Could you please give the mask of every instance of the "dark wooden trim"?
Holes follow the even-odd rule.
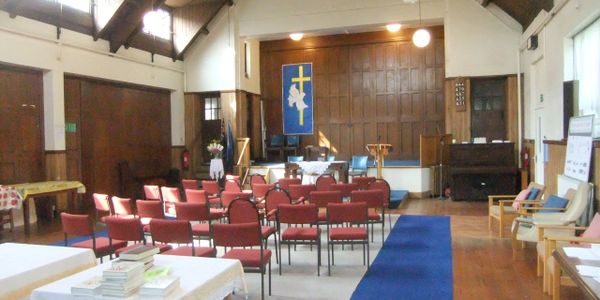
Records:
[[[535,140],[533,139],[523,139],[523,141],[522,139],[523,143],[535,143]]]
[[[387,31],[380,31],[349,34],[344,34],[310,37],[304,38],[300,41],[293,41],[290,39],[285,39],[269,41],[264,41],[260,43],[260,52],[265,52],[274,51],[301,50],[320,48],[355,45],[373,44],[403,41],[410,41],[414,32],[420,28],[408,28],[395,33],[391,33]],[[430,32],[432,36],[432,40],[444,38],[444,26],[432,26],[427,28]]]
[[[562,145],[566,146],[567,144],[567,140],[565,139],[561,140],[544,140],[544,144],[553,145]],[[593,148],[600,148],[600,140],[594,140],[593,143]]]
[[[168,89],[151,86],[120,81],[94,77],[77,74],[71,73],[64,73],[65,79],[69,78],[76,79],[83,79],[89,81],[101,83],[105,84],[108,83],[115,86],[122,87],[141,89],[158,92],[165,93],[171,93],[172,91]]]
[[[67,150],[45,150],[44,154],[47,155],[64,154],[66,154]]]
[[[477,76],[464,76],[466,77],[461,76],[449,77],[445,77],[445,80],[454,80],[458,78],[469,79],[483,79],[500,78],[504,78],[512,76],[517,77],[517,75],[516,73],[512,73],[512,74],[493,75]]]
[[[172,145],[171,148],[174,149],[182,149],[186,148],[186,145]]]
[[[208,19],[204,25],[196,32],[192,38],[186,45],[182,50],[182,51],[177,54],[177,59],[183,60],[186,52],[200,35],[203,34],[208,35],[209,33],[208,29],[207,27],[216,16],[222,9],[225,5],[229,4],[229,6],[233,6],[232,1],[228,0],[224,0],[221,4],[215,11]],[[226,26],[230,26],[229,22]]]

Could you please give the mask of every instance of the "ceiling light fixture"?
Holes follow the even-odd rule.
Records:
[[[292,40],[296,41],[300,41],[303,37],[303,33],[301,32],[296,32],[298,33],[293,33],[289,34],[289,36]]]
[[[421,28],[414,32],[412,39],[415,46],[421,48],[426,47],[430,42],[431,38],[430,34],[426,29],[422,28]],[[421,1],[419,0],[419,25],[420,27],[422,22],[421,11]]]
[[[390,32],[394,33],[399,31],[401,28],[401,24],[397,23],[386,24],[386,29]]]

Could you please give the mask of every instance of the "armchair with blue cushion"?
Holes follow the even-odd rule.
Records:
[[[283,160],[284,142],[284,135],[280,134],[273,134],[270,139],[266,148],[266,159],[269,160],[269,153],[273,152],[277,152],[279,156],[279,160]]]
[[[366,176],[367,174],[367,168],[368,156],[353,156],[352,158],[351,167],[349,171],[348,170],[348,174],[350,177],[359,176]]]
[[[300,143],[300,137],[297,135],[287,135],[285,138],[285,146],[283,147],[283,151],[286,152],[292,152],[293,150],[293,155],[296,156],[299,154],[297,153]]]

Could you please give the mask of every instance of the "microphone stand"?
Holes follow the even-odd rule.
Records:
[[[443,191],[443,148],[445,144],[444,138],[445,137],[441,136],[440,141],[440,159],[439,170],[440,174],[439,179],[439,184],[440,190],[438,199],[441,200],[445,200],[444,194]]]

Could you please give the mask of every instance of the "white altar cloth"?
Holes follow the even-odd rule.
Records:
[[[247,296],[247,291],[243,268],[238,260],[210,258],[162,255],[154,255],[154,266],[168,267],[170,276],[180,277],[180,288],[168,295],[168,299],[195,299],[220,300],[233,292],[235,288],[239,288]],[[70,292],[71,286],[75,285],[97,276],[102,276],[102,271],[110,266],[112,262],[105,263],[34,290],[31,295],[31,299],[42,300],[82,299],[78,296],[73,296]],[[115,299],[110,297],[97,296],[92,299]],[[141,299],[138,294],[126,299]]]
[[[96,259],[92,250],[88,249],[52,246],[10,243],[0,244],[0,299],[15,299],[27,297],[33,289],[62,278],[92,267],[96,265]]]

